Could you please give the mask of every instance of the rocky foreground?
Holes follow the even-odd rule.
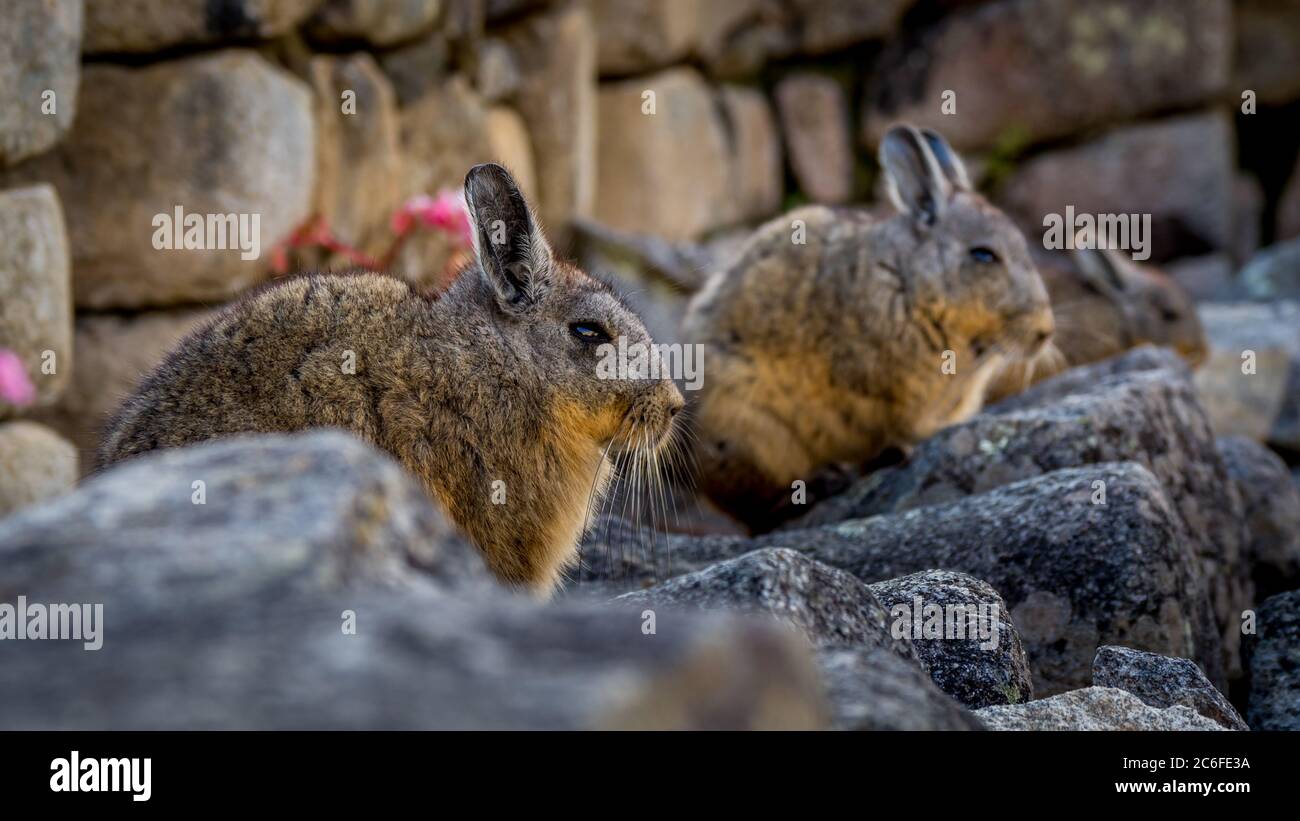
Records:
[[[386,456],[337,431],[236,438],[144,457],[86,481],[77,491],[0,520],[0,602],[103,602],[103,645],[96,651],[70,641],[0,641],[0,728],[753,728],[932,729],[1300,729],[1300,591],[1274,595],[1255,608],[1257,585],[1269,592],[1299,588],[1300,546],[1292,522],[1300,496],[1275,454],[1245,439],[1214,440],[1183,365],[1172,355],[1141,348],[1118,360],[1071,372],[922,444],[905,464],[873,474],[781,531],[758,538],[652,535],[621,520],[600,520],[583,546],[583,566],[558,601],[543,604],[501,589],[419,486]],[[965,634],[926,627],[929,606],[979,614]],[[1230,680],[1246,693],[1244,718],[1225,696]]]

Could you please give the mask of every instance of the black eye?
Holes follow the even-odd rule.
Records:
[[[572,334],[581,341],[594,344],[608,342],[612,339],[607,331],[599,324],[592,322],[579,322],[570,324],[569,328]]]
[[[991,264],[999,261],[998,255],[992,249],[981,246],[973,248],[969,252],[972,259],[976,262],[982,264]]]

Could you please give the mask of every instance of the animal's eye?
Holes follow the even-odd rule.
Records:
[[[1163,308],[1160,313],[1162,318],[1165,322],[1173,323],[1181,319],[1181,314],[1176,310],[1167,308]]]
[[[976,262],[982,264],[990,264],[998,262],[999,258],[995,251],[986,247],[980,246],[971,249],[969,253],[972,259]]]
[[[579,322],[570,324],[569,328],[571,333],[581,341],[592,344],[608,342],[612,339],[607,331],[598,323],[590,322]]]

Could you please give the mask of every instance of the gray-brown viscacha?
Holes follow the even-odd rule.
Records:
[[[937,133],[900,124],[886,134],[878,153],[897,215],[878,221],[864,212],[815,206],[798,209],[761,226],[729,268],[714,275],[690,303],[682,332],[687,341],[704,344],[707,364],[696,410],[699,486],[717,504],[758,533],[802,512],[792,483],[802,479],[809,504],[827,487],[835,463],[863,464],[894,448],[902,450],[946,426],[969,417],[981,407],[986,388],[1008,360],[1034,355],[1050,338],[1054,325],[1047,295],[1024,238],[1009,218],[973,190],[960,159]]]
[[[1070,252],[1044,253],[1039,269],[1047,288],[1058,328],[1052,342],[1034,359],[1011,362],[990,388],[988,401],[994,401],[1016,393],[1065,369],[1110,358],[1145,343],[1172,348],[1195,369],[1208,357],[1208,344],[1193,297],[1171,276],[1157,267],[1136,263],[1121,250],[1077,248]]]
[[[322,426],[340,427],[389,452],[417,477],[482,552],[490,568],[504,582],[548,593],[577,557],[577,544],[590,511],[611,477],[611,449],[654,451],[669,439],[683,399],[671,379],[606,378],[597,365],[606,343],[653,344],[642,322],[608,286],[556,257],[511,175],[501,166],[487,163],[469,170],[464,188],[474,230],[477,264],[466,268],[443,295],[422,295],[400,279],[373,273],[301,276],[252,292],[183,340],[139,386],[110,421],[98,456],[103,466],[152,450],[244,432],[282,432]]]

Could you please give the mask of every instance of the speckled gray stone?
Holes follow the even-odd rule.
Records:
[[[86,652],[79,641],[0,641],[0,728],[7,730],[304,729],[816,729],[829,726],[829,713],[808,644],[790,630],[718,617],[683,618],[677,628],[643,636],[639,619],[589,605],[542,606],[505,594],[466,601],[418,588],[239,596],[154,607],[133,598],[104,612],[104,647]],[[355,612],[356,634],[343,633],[341,613]]]
[[[1053,377],[1038,383],[1018,394],[1013,395],[985,408],[984,413],[1000,413],[1046,406],[1071,395],[1090,392],[1100,381],[1127,374],[1185,367],[1177,354],[1165,348],[1143,345],[1112,358],[1068,369]]]
[[[1229,475],[1236,485],[1242,499],[1250,540],[1247,552],[1258,600],[1300,587],[1300,489],[1294,483],[1285,463],[1271,450],[1258,442],[1239,436],[1219,437],[1217,445]]]
[[[87,651],[79,641],[0,641],[0,729],[561,729],[620,728],[814,729],[829,726],[829,712],[808,642],[787,627],[720,615],[676,614],[647,634],[637,611],[589,604],[543,605],[501,587],[419,484],[386,455],[340,431],[318,431],[292,435],[242,436],[139,456],[96,476],[68,496],[26,510],[0,523],[0,604],[102,603],[101,648]],[[203,481],[203,504],[195,504],[196,481]]]
[[[676,533],[653,533],[625,518],[610,515],[597,518],[586,531],[579,547],[580,562],[565,592],[569,594],[598,597],[647,588],[669,578],[703,569],[719,561],[738,557],[756,549],[754,539],[738,536],[695,536]]]
[[[1178,706],[1160,709],[1149,706],[1133,695],[1123,690],[1104,687],[1091,687],[1024,704],[986,707],[975,713],[990,730],[1007,731],[1199,731],[1226,730],[1220,724],[1200,715],[1188,707]]]
[[[37,590],[72,601],[131,600],[133,607],[146,600],[190,600],[235,592],[248,596],[344,589],[359,583],[468,589],[494,585],[476,549],[457,532],[419,484],[388,456],[340,431],[319,431],[290,435],[239,436],[186,448],[157,451],[125,462],[86,481],[74,492],[0,521],[0,602]]]
[[[940,689],[971,709],[997,704],[1019,703],[1033,699],[1032,677],[1025,651],[1006,604],[994,588],[985,582],[963,573],[930,570],[872,584],[870,589],[890,613],[892,622],[897,624],[899,619],[914,627],[916,619],[924,619],[926,607],[937,605],[943,607],[964,606],[968,613],[982,619],[989,630],[996,629],[996,636],[969,631],[968,638],[929,638],[909,632],[911,641],[922,663]]]
[[[1246,553],[1249,541],[1240,496],[1225,467],[1185,365],[1173,352],[1138,349],[1115,360],[1075,369],[973,419],[946,429],[918,446],[903,466],[876,472],[786,526],[791,529],[918,508],[962,498],[1057,469],[1115,461],[1142,463],[1160,482],[1180,525],[1179,540],[1194,546],[1199,574],[1210,593],[1223,643],[1223,667],[1230,676],[1239,671],[1240,613],[1254,600]]]
[[[985,727],[973,714],[937,687],[919,667],[886,650],[842,647],[820,650],[817,656],[817,664],[832,714],[832,726],[842,730],[981,730]]]
[[[1182,705],[1233,730],[1246,730],[1250,729],[1226,697],[1209,682],[1196,664],[1188,659],[1173,658],[1125,647],[1105,646],[1099,649],[1093,664],[1093,686],[1118,688],[1133,694],[1149,706],[1160,708]]]
[[[667,581],[649,589],[621,595],[611,603],[636,608],[671,606],[705,610],[726,610],[767,615],[796,626],[816,646],[880,647],[915,662],[918,657],[908,637],[891,637],[891,616],[869,587],[853,575],[821,563],[795,551],[777,548],[755,551]]]
[[[1268,598],[1256,610],[1256,634],[1244,637],[1244,656],[1250,678],[1246,720],[1254,730],[1300,730],[1300,589]]]
[[[1003,486],[983,494],[892,515],[853,520],[811,529],[773,533],[759,538],[674,536],[660,541],[655,555],[642,533],[617,520],[599,522],[583,547],[584,561],[577,587],[621,584],[625,590],[645,583],[667,564],[675,574],[690,572],[762,547],[787,547],[873,583],[935,568],[964,572],[988,582],[1005,600],[1029,658],[1035,694],[1052,694],[1089,685],[1094,653],[1102,644],[1124,644],[1168,655],[1193,658],[1207,667],[1212,681],[1222,680],[1219,634],[1180,520],[1151,471],[1133,462],[1066,469]],[[1099,482],[1104,483],[1106,505],[1093,504]]]

